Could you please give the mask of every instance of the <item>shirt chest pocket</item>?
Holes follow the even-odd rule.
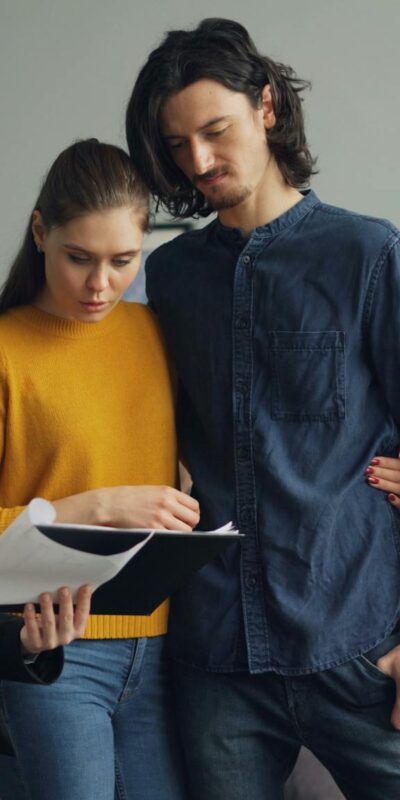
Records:
[[[272,418],[276,420],[286,420],[290,421],[307,420],[312,421],[345,419],[345,334],[341,331],[275,331],[269,333],[269,348],[272,370]]]

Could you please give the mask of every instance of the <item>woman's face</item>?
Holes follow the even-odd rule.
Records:
[[[34,212],[32,230],[36,244],[40,246],[44,254],[46,284],[36,299],[35,305],[42,310],[60,317],[87,322],[97,322],[105,318],[115,306],[136,276],[140,266],[143,241],[142,216],[130,206],[87,214],[74,219],[63,226],[45,231],[39,210]]]

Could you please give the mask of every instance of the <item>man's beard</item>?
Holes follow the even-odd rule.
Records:
[[[212,209],[216,211],[233,208],[244,202],[251,194],[251,188],[247,186],[248,187],[243,187],[222,193],[214,198],[211,196],[207,195],[207,200]]]
[[[203,188],[199,188],[206,198],[208,203],[212,209],[217,211],[227,209],[233,208],[246,200],[251,195],[252,189],[248,186],[240,186],[240,187],[224,190],[219,187],[211,187],[211,191],[206,193]],[[213,177],[218,174],[222,169],[216,168],[201,176],[193,176],[192,181],[196,187],[206,177]]]

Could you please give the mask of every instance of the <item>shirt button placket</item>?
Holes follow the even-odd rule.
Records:
[[[264,601],[260,571],[260,556],[257,543],[255,510],[256,506],[252,446],[251,415],[252,345],[252,293],[253,257],[247,251],[239,259],[236,266],[234,292],[233,362],[235,461],[237,484],[237,501],[239,528],[247,536],[242,542],[241,576],[243,605],[249,663],[250,670],[255,672],[264,669],[267,657],[267,634],[266,630]]]

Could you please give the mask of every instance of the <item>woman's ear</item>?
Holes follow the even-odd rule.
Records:
[[[44,245],[46,236],[46,232],[41,212],[39,210],[35,209],[32,216],[32,224],[31,228],[34,240],[37,248],[39,252],[44,251]]]
[[[264,126],[266,130],[270,130],[275,126],[276,122],[276,117],[273,102],[271,88],[270,84],[266,84],[262,90],[261,97],[263,112]]]

